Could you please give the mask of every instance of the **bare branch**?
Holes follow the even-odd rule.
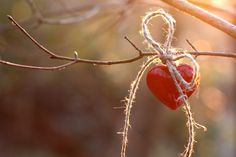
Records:
[[[131,63],[136,61],[146,56],[152,56],[156,55],[156,57],[162,57],[156,53],[148,52],[143,52],[130,40],[126,36],[125,38],[135,49],[138,53],[139,54],[135,57],[128,59],[109,61],[103,61],[95,60],[83,59],[79,58],[77,52],[73,53],[75,57],[70,57],[58,55],[55,53],[51,51],[46,48],[41,44],[33,37],[15,20],[10,16],[8,16],[9,20],[25,35],[40,49],[44,51],[47,55],[48,54],[51,59],[55,59],[59,60],[70,61],[70,62],[59,66],[49,67],[32,66],[14,63],[2,60],[0,60],[0,64],[5,64],[5,65],[17,67],[22,68],[40,70],[60,70],[70,66],[76,63],[83,63],[97,65],[109,65],[120,64]],[[236,59],[236,53],[232,53],[228,52],[229,53],[219,52],[204,52],[195,51],[191,52],[177,52],[180,53],[188,53],[195,56],[212,56],[227,57]],[[177,58],[174,59],[178,59],[178,56]]]
[[[195,51],[176,52],[179,53],[186,53],[190,54],[194,56],[208,56],[223,57],[232,58],[236,59],[236,53],[230,52],[219,52],[203,51],[199,51],[188,41],[190,40],[186,40],[194,50]],[[125,38],[135,49],[136,50],[139,52],[140,56],[148,56],[157,55],[157,53],[155,52],[143,52],[129,39],[127,38],[129,37],[125,37]],[[159,55],[158,57],[160,57]]]
[[[129,40],[127,36],[124,37],[135,49],[136,50],[139,52],[139,55],[143,55],[143,52],[130,40]]]
[[[205,9],[210,10],[216,12],[218,12],[231,18],[231,19],[235,19],[236,17],[236,13],[234,9],[229,7],[225,8],[221,8],[211,4],[204,2],[203,2],[196,0],[190,0],[188,1],[196,5]]]
[[[186,41],[194,51],[198,52],[198,51],[194,45],[187,39],[186,40]]]
[[[60,60],[68,61],[72,61],[78,63],[86,63],[93,64],[106,65],[117,64],[121,64],[133,62],[137,60],[138,60],[144,56],[144,54],[143,53],[139,53],[139,55],[130,59],[119,60],[111,61],[99,61],[95,60],[81,59],[76,56],[76,58],[69,57],[57,55],[57,54],[51,51],[46,48],[41,44],[33,37],[12,17],[8,15],[9,20],[25,35],[40,49],[44,51],[44,52],[50,56],[50,58]],[[8,65],[14,66],[14,65],[18,67],[28,67],[27,65],[23,65],[11,63],[6,61],[1,61],[0,63]],[[31,68],[31,69],[35,68],[36,69],[38,68],[36,67]],[[37,67],[41,69],[43,68],[41,67]]]
[[[74,12],[68,16],[61,18],[55,18],[59,15],[66,15],[66,10],[62,11],[58,11],[50,12],[46,17],[42,16],[35,3],[33,0],[26,0],[32,11],[34,15],[30,18],[31,19],[20,23],[29,26],[34,26],[32,27],[38,26],[42,24],[51,24],[53,25],[58,24],[62,25],[67,24],[78,23],[86,20],[96,15],[103,10],[108,10],[115,7],[122,7],[130,5],[131,3],[141,5],[145,4],[148,5],[163,6],[159,1],[142,0],[137,2],[132,0],[124,1],[115,1],[99,3],[95,2],[85,3],[70,9],[70,12]],[[174,7],[200,19],[225,32],[235,38],[236,31],[234,26],[228,22],[192,4],[195,4],[200,6],[211,10],[218,11],[227,15],[234,18],[236,17],[236,13],[227,9],[220,8],[193,0],[188,0],[193,3],[181,0],[161,0],[161,1],[171,5]],[[0,32],[10,27],[7,25],[0,25]],[[125,10],[126,7],[121,10]]]
[[[51,71],[56,70],[60,70],[65,69],[65,68],[70,66],[76,63],[76,60],[73,61],[62,65],[50,67],[46,67],[34,66],[19,64],[6,61],[2,60],[0,60],[0,64],[2,64],[10,66],[22,68],[26,69],[39,70],[49,70]]]
[[[223,57],[233,58],[236,59],[236,53],[230,52],[219,52],[203,51],[199,51],[188,41],[190,40],[186,40],[190,45],[193,49],[194,51],[177,52],[178,53],[186,53],[190,54],[194,56],[208,56]],[[136,50],[139,52],[140,56],[148,56],[157,55],[154,51],[153,53],[151,52],[143,52],[129,39],[125,35],[125,38],[135,49]]]
[[[7,16],[12,23],[18,28],[20,29],[20,31],[24,33],[33,43],[41,49],[52,57],[56,55],[55,54],[44,47],[44,46],[37,42],[37,40],[32,37],[18,22],[16,22],[12,16],[9,15]]]
[[[212,52],[208,51],[210,52],[204,51],[206,52],[197,51],[199,52],[193,51],[195,52],[185,52],[191,54],[191,55],[204,56],[210,56],[225,57],[232,58],[236,59],[236,53],[228,52]]]
[[[199,7],[191,3],[186,0],[161,0],[164,2],[174,7],[179,10],[189,14],[205,22],[222,31],[226,33],[232,37],[236,39],[236,26],[221,18]]]

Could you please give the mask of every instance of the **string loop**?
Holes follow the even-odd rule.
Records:
[[[148,13],[143,19],[142,26],[142,32],[146,40],[154,49],[159,56],[163,64],[167,64],[168,61],[169,63],[168,69],[169,68],[173,69],[174,74],[180,85],[184,87],[187,90],[192,90],[196,82],[199,77],[199,66],[195,59],[189,54],[184,53],[178,54],[178,52],[174,51],[176,50],[171,48],[171,45],[173,40],[176,23],[175,19],[170,15],[163,10],[161,9],[156,11]],[[158,17],[159,16],[160,16],[168,26],[168,30],[165,42],[162,44],[154,40],[154,38],[152,37],[148,27],[148,24],[152,18]],[[189,59],[192,65],[193,69],[193,76],[190,82],[185,81],[183,77],[181,75],[176,68],[175,61],[184,58],[185,58]]]
[[[179,93],[179,96],[176,101],[180,101],[184,103],[184,110],[188,120],[187,122],[188,130],[189,134],[188,143],[184,151],[181,155],[183,157],[191,157],[191,156],[193,152],[193,147],[195,140],[195,135],[194,128],[200,126],[202,126],[197,123],[196,123],[193,117],[190,106],[187,100],[187,97],[184,91],[187,91],[192,90],[198,80],[199,76],[199,66],[195,59],[189,54],[183,53],[180,54],[173,49],[171,47],[174,35],[175,27],[176,22],[173,17],[164,11],[164,10],[161,9],[156,11],[148,13],[143,19],[142,26],[142,32],[146,40],[153,48],[157,54],[157,56],[160,56],[160,60],[161,60],[163,64],[166,64],[173,80],[176,87]],[[162,44],[154,40],[148,28],[148,24],[151,19],[160,16],[168,26],[168,31],[166,39],[164,43],[165,44]],[[190,82],[185,81],[185,80],[181,75],[177,69],[175,62],[176,60],[183,59],[181,58],[185,58],[189,59],[193,68],[193,76]]]

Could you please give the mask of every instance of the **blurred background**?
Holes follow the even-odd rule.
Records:
[[[118,157],[120,153],[121,136],[116,133],[122,130],[124,118],[124,110],[116,108],[124,105],[123,99],[128,95],[128,90],[144,59],[132,63],[107,66],[96,66],[89,64],[78,64],[61,71],[37,71],[0,65],[0,157]],[[11,15],[18,21],[43,45],[57,54],[68,56],[73,56],[73,52],[77,51],[80,58],[103,60],[109,60],[124,59],[134,57],[137,53],[123,37],[128,36],[142,51],[150,51],[140,32],[141,19],[146,12],[162,8],[171,13],[177,22],[175,37],[173,45],[175,47],[192,50],[185,40],[188,39],[200,51],[225,51],[236,52],[235,39],[216,29],[157,0],[131,0],[127,1],[111,0],[27,0],[0,0],[0,59],[28,65],[49,66],[62,64],[65,62],[50,59],[46,54],[39,49],[15,27],[11,25],[6,15]],[[194,157],[236,157],[236,59],[203,56],[199,56],[197,60],[201,68],[201,86],[189,100],[197,122],[207,127],[208,131],[197,130]],[[174,157],[183,151],[187,140],[186,118],[181,108],[175,111],[170,110],[158,101],[147,88],[144,75],[142,80],[132,112],[131,123],[132,127],[129,133],[128,157]],[[201,6],[229,21],[236,24],[236,1],[227,0],[205,0],[196,2]],[[160,18],[151,21],[150,28],[152,35],[160,42],[164,40],[166,28]],[[42,19],[38,18],[39,14]]]

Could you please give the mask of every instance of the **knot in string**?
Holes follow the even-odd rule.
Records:
[[[174,18],[163,10],[161,9],[156,11],[148,13],[143,19],[142,24],[142,32],[146,40],[153,48],[155,52],[156,52],[163,64],[166,64],[172,77],[174,81],[174,83],[176,79],[177,82],[175,83],[177,88],[179,92],[180,96],[180,98],[183,97],[184,93],[182,89],[181,90],[180,85],[184,87],[187,90],[191,90],[194,86],[197,80],[199,72],[199,68],[198,64],[193,57],[189,54],[184,53],[180,54],[177,54],[171,47],[172,42],[174,35],[175,28],[176,22]],[[149,29],[148,28],[148,24],[151,19],[160,16],[168,26],[168,29],[166,39],[164,43],[165,44],[162,44],[154,40],[150,33]],[[186,58],[190,59],[191,62],[193,67],[193,72],[194,74],[192,79],[190,82],[186,82],[178,71],[177,69],[174,61],[175,61],[182,58]]]
[[[193,152],[193,147],[195,139],[195,136],[194,127],[200,127],[204,128],[204,127],[196,123],[193,118],[189,103],[188,104],[187,98],[186,91],[192,90],[193,88],[196,84],[196,82],[199,77],[199,66],[195,59],[189,54],[183,53],[180,54],[170,47],[173,39],[175,27],[175,23],[176,23],[172,16],[168,14],[163,10],[160,9],[160,10],[148,13],[143,19],[142,24],[142,31],[145,38],[148,43],[152,46],[156,53],[156,58],[159,57],[163,64],[166,64],[179,94],[179,96],[176,101],[180,101],[184,103],[184,107],[186,115],[188,119],[187,125],[188,127],[189,136],[188,143],[186,147],[184,152],[180,155],[183,157],[191,157],[191,156]],[[166,24],[167,22],[168,28],[167,35],[164,44],[161,44],[153,39],[148,28],[148,24],[151,19],[158,16],[162,17],[162,18]],[[193,76],[190,82],[185,81],[177,69],[176,64],[175,66],[175,61],[182,58],[186,58],[190,60],[193,68]]]
[[[164,10],[160,9],[160,10],[153,12],[148,13],[143,19],[142,24],[142,28],[143,34],[149,44],[151,44],[154,49],[158,53],[163,56],[164,56],[171,53],[173,53],[168,50],[171,48],[171,44],[173,39],[174,34],[175,24],[176,23],[174,18],[165,12]],[[163,18],[164,22],[168,24],[168,33],[167,38],[163,45],[155,41],[152,37],[149,31],[148,26],[147,26],[150,20],[155,17],[157,17],[160,16]]]
[[[167,61],[172,61],[173,60],[173,56],[174,55],[165,53],[163,54],[159,54],[159,58],[163,64],[167,64]]]
[[[189,138],[188,143],[184,152],[180,155],[183,157],[190,157],[193,152],[193,145],[195,140],[194,138],[195,136],[194,127],[203,127],[195,122],[191,113],[190,106],[187,101],[187,97],[183,91],[190,90],[195,84],[195,82],[198,77],[198,72],[199,68],[197,63],[191,55],[187,54],[179,54],[171,49],[171,44],[173,39],[175,27],[175,20],[168,14],[164,10],[159,10],[154,12],[148,13],[143,19],[142,24],[142,28],[144,36],[149,44],[155,49],[156,55],[149,57],[147,61],[145,61],[137,75],[135,79],[131,84],[129,92],[129,95],[126,100],[125,113],[125,120],[122,134],[122,138],[121,157],[125,157],[126,153],[127,146],[128,140],[128,132],[130,125],[130,120],[131,110],[141,79],[148,67],[153,63],[154,63],[157,58],[161,59],[164,64],[166,64],[180,95],[176,101],[181,101],[185,104],[184,108],[188,119],[187,125],[188,125]],[[168,25],[168,33],[165,43],[161,44],[153,39],[150,33],[147,25],[152,18],[157,16],[161,16]],[[190,59],[193,66],[194,72],[194,77],[190,82],[186,82],[176,68],[175,61],[184,57]],[[183,85],[185,89],[181,90]]]

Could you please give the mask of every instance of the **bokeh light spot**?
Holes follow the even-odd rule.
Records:
[[[204,51],[212,51],[212,45],[206,40],[199,39],[199,40],[194,41],[193,44],[197,49]]]
[[[201,98],[204,104],[211,110],[216,113],[216,114],[221,112],[224,111],[226,102],[226,98],[223,92],[217,88],[215,87],[210,87],[203,89],[203,90],[201,94]]]

